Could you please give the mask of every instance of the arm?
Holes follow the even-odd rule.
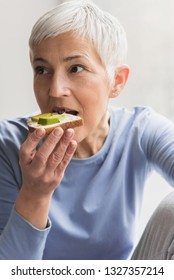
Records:
[[[40,137],[34,133],[30,134],[22,146],[20,152],[20,162],[23,180],[21,189],[19,192],[19,186],[14,175],[13,169],[10,165],[11,157],[8,161],[7,155],[4,151],[4,146],[0,147],[0,164],[1,168],[0,173],[0,226],[1,230],[0,243],[0,259],[41,259],[43,252],[47,236],[51,227],[48,222],[48,211],[52,193],[59,183],[63,175],[63,173],[73,153],[76,146],[75,142],[71,140],[74,132],[70,130],[71,137],[67,137],[61,130],[59,137],[55,135],[51,135],[47,138],[42,146],[36,151],[36,147],[45,134]],[[50,172],[47,177],[46,175],[48,168]],[[17,160],[12,164],[16,166]],[[13,208],[15,201],[16,200],[15,208]],[[53,174],[50,173],[54,170]]]
[[[158,173],[159,172],[168,182],[168,183],[174,186],[174,123],[162,116],[156,113],[152,113],[149,117],[149,121],[146,124],[143,135],[142,140],[142,146],[148,160],[152,164]]]

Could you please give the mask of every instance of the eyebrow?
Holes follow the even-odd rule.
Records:
[[[66,57],[62,60],[66,62],[73,60],[74,59],[76,59],[81,58],[85,56],[77,55],[75,55],[73,56]]]
[[[82,56],[84,55],[72,55],[74,56],[70,56],[63,58],[63,62],[67,62],[72,60],[80,58],[84,58],[87,59],[87,56],[86,55]],[[33,62],[41,62],[48,63],[50,62],[45,59],[41,57],[37,57],[35,58],[34,58]]]
[[[36,61],[40,62],[44,62],[48,63],[48,61],[47,60],[42,58],[43,57],[38,57],[34,58],[33,62],[38,62]]]
[[[73,56],[68,56],[63,58],[64,63],[65,62],[70,61],[74,59],[81,58],[88,58],[86,56],[78,55],[71,55]],[[33,61],[36,62],[38,61],[43,62],[47,62],[48,64],[49,61],[41,57],[36,57],[36,59],[35,57]]]

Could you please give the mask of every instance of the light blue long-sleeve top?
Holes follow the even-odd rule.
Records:
[[[108,136],[101,150],[94,156],[84,159],[72,159],[68,167],[61,183],[55,191],[52,198],[49,214],[49,223],[47,229],[39,230],[31,225],[16,212],[14,204],[22,183],[18,154],[21,143],[26,139],[28,132],[26,125],[26,118],[20,118],[9,121],[1,121],[0,126],[0,245],[0,259],[119,259],[128,259],[134,246],[136,222],[140,212],[145,181],[150,172],[155,168],[173,187],[174,183],[174,124],[148,107],[136,107],[129,111],[124,108],[116,109],[110,107],[110,128]]]

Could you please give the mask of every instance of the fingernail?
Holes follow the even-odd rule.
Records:
[[[65,136],[69,138],[70,137],[73,135],[73,130],[71,129],[69,129],[65,131]]]
[[[74,150],[77,148],[77,143],[74,139],[71,143],[71,149]]]
[[[37,129],[36,131],[36,135],[39,137],[43,136],[44,132],[43,129]]]
[[[62,130],[60,128],[56,128],[55,130],[54,128],[53,134],[56,136],[60,136],[62,134]]]

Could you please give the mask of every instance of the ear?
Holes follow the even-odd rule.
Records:
[[[123,89],[127,81],[129,74],[130,70],[128,66],[127,65],[123,65],[119,67],[118,67],[116,71],[112,87],[111,88],[110,96],[108,97],[113,98],[114,98],[118,96]]]

